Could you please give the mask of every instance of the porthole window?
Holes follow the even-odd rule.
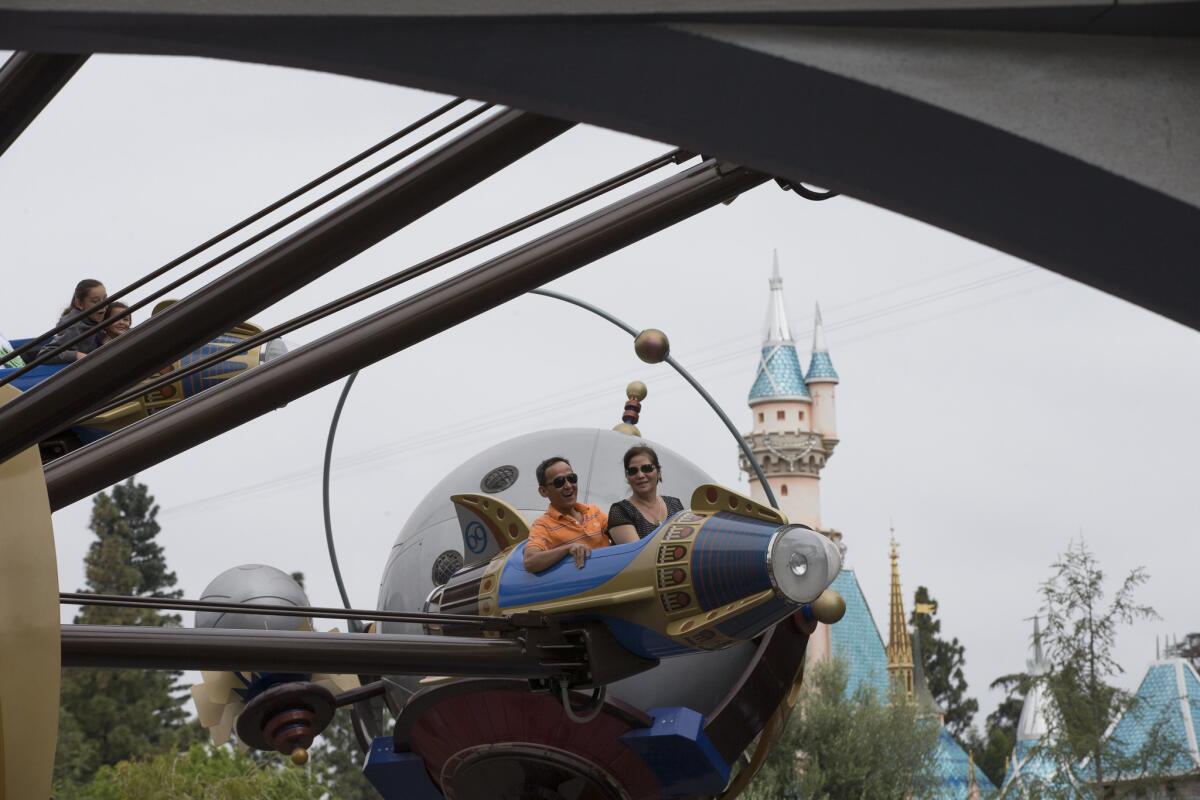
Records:
[[[485,475],[480,483],[480,490],[486,493],[499,493],[511,487],[516,481],[519,475],[517,467],[513,465],[505,465],[494,468]]]
[[[462,555],[457,550],[446,550],[435,559],[432,570],[432,580],[435,587],[445,584],[458,570],[462,568],[464,563]]]

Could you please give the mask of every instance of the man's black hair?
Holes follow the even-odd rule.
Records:
[[[559,456],[553,456],[546,459],[539,464],[536,469],[536,478],[539,486],[545,486],[545,475],[548,468],[554,464],[559,462],[571,464],[566,458]]]

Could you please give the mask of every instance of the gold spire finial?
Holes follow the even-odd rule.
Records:
[[[893,683],[903,689],[909,699],[913,699],[913,662],[912,643],[906,621],[900,579],[898,561],[898,545],[894,536],[894,527],[892,527],[890,545],[891,577],[889,627],[889,641],[886,649],[888,661],[888,672]]]
[[[977,782],[975,772],[975,766],[973,754],[973,750],[968,750],[968,800],[975,800],[980,797],[980,791]]]

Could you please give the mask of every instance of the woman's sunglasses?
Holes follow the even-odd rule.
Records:
[[[632,477],[636,475],[639,471],[645,474],[650,474],[659,468],[653,464],[644,464],[639,467],[631,466],[626,468],[627,476]]]
[[[552,481],[552,485],[557,489],[561,489],[568,481],[572,484],[578,484],[578,475],[574,473],[571,473],[565,476],[559,476]]]

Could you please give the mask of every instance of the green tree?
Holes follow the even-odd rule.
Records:
[[[972,729],[969,735],[968,748],[974,752],[977,764],[997,788],[1001,785],[1005,775],[1007,763],[1015,745],[1017,728],[1022,710],[1024,697],[1032,685],[1032,678],[1023,672],[999,677],[990,684],[990,689],[1002,689],[1005,693],[1005,697],[993,712],[987,716],[982,737]]]
[[[1184,658],[1190,662],[1195,669],[1200,670],[1200,632],[1187,633],[1182,642],[1176,641],[1173,645],[1169,645],[1167,649],[1167,657],[1173,657]]]
[[[185,754],[166,753],[101,768],[90,782],[71,791],[56,795],[57,800],[320,800],[326,792],[306,770],[291,767],[279,756],[263,765],[228,746],[217,747],[195,744]]]
[[[848,679],[846,663],[836,659],[819,664],[810,671],[796,708],[786,728],[744,796],[750,800],[778,800],[789,796],[817,800],[898,800],[931,796],[936,786],[935,755],[939,731],[936,720],[920,716],[917,706],[898,693],[885,701],[867,687],[862,687],[850,697],[845,696]]]
[[[379,800],[380,795],[362,774],[365,755],[361,750],[354,732],[349,708],[342,707],[336,712],[330,724],[314,744],[310,769],[322,786],[327,788],[332,798],[339,800]],[[289,574],[301,588],[305,589],[305,574],[297,571]]]
[[[977,700],[966,696],[967,684],[963,670],[965,662],[965,648],[956,637],[947,641],[941,634],[941,622],[937,616],[937,603],[924,585],[916,589],[914,609],[910,616],[910,625],[919,639],[926,682],[934,699],[945,715],[944,725],[960,744],[967,746],[974,718],[979,708]],[[918,613],[918,609],[933,609],[927,613]]]
[[[340,800],[379,800],[380,795],[362,773],[365,755],[361,750],[353,731],[349,708],[343,707],[337,711],[333,720],[314,747],[312,755],[312,770],[320,784],[328,789],[331,797]]]
[[[62,678],[60,727],[55,777],[61,787],[88,780],[101,765],[110,765],[126,759],[151,755],[183,747],[198,735],[194,724],[188,724],[178,681],[180,673],[148,670],[64,669]],[[146,486],[131,480],[95,497],[89,526],[96,537],[85,558],[86,592],[157,597],[180,596],[173,588],[177,577],[168,570],[163,550],[155,540],[159,530],[156,505]],[[82,624],[164,626],[180,624],[180,617],[149,610],[84,605],[74,622]]]
[[[1185,744],[1171,738],[1163,720],[1149,728],[1141,743],[1119,742],[1108,732],[1115,721],[1132,708],[1137,699],[1113,685],[1112,679],[1124,671],[1112,655],[1119,627],[1156,616],[1153,609],[1136,601],[1134,592],[1149,579],[1143,568],[1134,568],[1106,598],[1105,575],[1093,553],[1082,540],[1072,544],[1053,566],[1053,573],[1040,589],[1047,619],[1042,639],[1051,666],[1045,675],[1039,677],[1050,700],[1047,717],[1048,731],[1039,746],[1040,754],[1058,768],[1054,776],[1035,789],[1045,797],[1108,797],[1116,784],[1124,791],[1137,791],[1161,782],[1162,768],[1182,754]]]

